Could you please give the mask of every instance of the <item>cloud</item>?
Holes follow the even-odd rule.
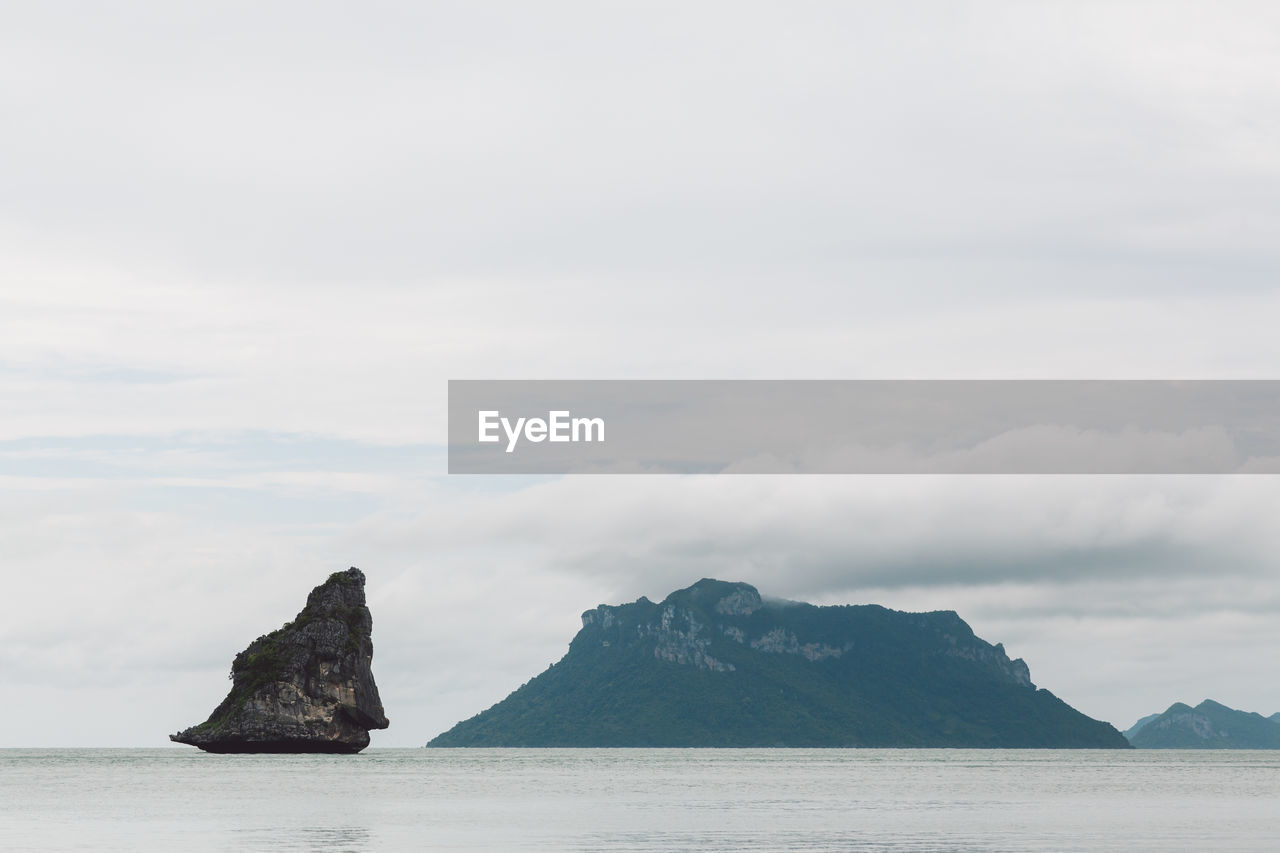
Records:
[[[981,476],[751,477],[568,477],[497,494],[452,495],[412,520],[383,521],[374,516],[352,527],[352,540],[389,543],[400,549],[471,547],[498,543],[545,552],[556,567],[620,579],[634,577],[673,584],[687,577],[755,569],[759,582],[775,581],[781,595],[931,583],[977,583],[1102,575],[1118,569],[1128,576],[1195,574],[1210,557],[1230,564],[1229,572],[1267,572],[1276,542],[1266,518],[1276,487],[1267,477],[985,477]],[[653,595],[662,589],[641,589],[631,582],[626,591]]]
[[[5,13],[0,60],[0,532],[13,611],[0,626],[3,674],[31,697],[8,719],[11,744],[68,744],[86,706],[98,714],[84,743],[149,744],[204,715],[220,699],[231,654],[296,613],[305,592],[333,569],[356,563],[370,574],[379,683],[395,726],[379,742],[415,745],[500,697],[561,654],[583,608],[664,593],[707,574],[752,580],[768,595],[958,609],[984,636],[1028,657],[1035,678],[1092,713],[1119,719],[1204,696],[1273,711],[1280,699],[1255,673],[1275,671],[1274,488],[1267,478],[589,478],[554,481],[444,478],[445,381],[450,378],[1275,378],[1277,310],[1277,8],[1262,2],[1194,6],[871,4],[587,4],[222,4],[212,7],[141,2],[107,8],[30,5]]]
[[[1276,10],[1257,2],[1205,19],[1189,7],[1159,16],[1075,5],[1027,10],[928,3],[876,9],[820,4],[792,10],[734,4],[594,8],[582,3],[534,11],[511,4],[498,15],[464,5],[383,4],[359,17],[287,3],[223,14],[143,2],[111,14],[85,7],[72,21],[43,9],[25,9],[7,26],[5,111],[16,118],[5,140],[7,236],[16,243],[122,270],[169,268],[215,278],[311,289],[323,283],[441,284],[455,279],[611,278],[620,269],[717,283],[722,294],[751,269],[791,281],[824,277],[850,282],[884,274],[910,278],[931,261],[961,262],[936,289],[986,290],[985,266],[1000,259],[1030,260],[1032,269],[1138,261],[1147,271],[1127,286],[1156,292],[1205,280],[1178,267],[1229,261],[1239,288],[1267,280],[1248,264],[1274,263],[1275,194],[1248,190],[1274,182],[1280,163],[1270,144],[1276,93],[1261,83],[1280,70],[1265,31]],[[1108,294],[1100,276],[1080,275],[1075,289]]]

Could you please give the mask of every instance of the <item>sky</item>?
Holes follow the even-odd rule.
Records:
[[[8,5],[0,14],[0,524],[6,615],[0,622],[1,746],[161,746],[220,702],[233,654],[292,617],[328,573],[354,564],[366,572],[374,626],[374,672],[392,725],[374,746],[415,746],[497,701],[563,655],[587,608],[666,594],[706,576],[754,583],[766,596],[956,611],[984,638],[1027,660],[1034,681],[1086,713],[1125,728],[1142,715],[1206,698],[1266,714],[1280,710],[1279,482],[1274,476],[448,477],[444,453],[447,379],[1277,379],[1280,303],[1280,8],[1265,2],[905,2],[891,3],[47,3]]]

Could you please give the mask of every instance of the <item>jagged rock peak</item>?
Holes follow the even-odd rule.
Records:
[[[671,592],[657,607],[664,607],[699,610],[726,616],[748,616],[764,607],[764,603],[757,589],[746,582],[728,582],[704,577],[692,586]],[[630,605],[614,605],[602,604],[582,614],[583,626],[598,624],[608,627],[613,624],[624,609],[640,607],[646,609],[656,607],[647,597],[642,596]]]
[[[365,600],[365,574],[355,567],[334,574],[312,590],[302,611],[290,622],[267,635],[261,636],[235,657],[231,668],[232,690],[205,722],[170,736],[173,741],[193,745],[210,752],[300,752],[357,753],[369,744],[369,730],[389,727],[372,673],[372,619]]]

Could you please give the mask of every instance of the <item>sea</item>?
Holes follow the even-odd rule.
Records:
[[[356,756],[210,755],[191,749],[0,749],[0,849],[7,851],[887,851],[1173,851],[1280,851],[1280,751],[820,750],[764,749],[370,749]]]

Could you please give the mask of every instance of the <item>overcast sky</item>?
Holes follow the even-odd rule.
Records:
[[[373,745],[415,746],[502,697],[562,655],[586,608],[669,593],[704,576],[753,582],[768,596],[958,611],[982,637],[1027,660],[1034,680],[1086,713],[1126,727],[1143,714],[1206,698],[1269,714],[1280,709],[1280,482],[1273,477],[732,477],[448,478],[443,453],[447,378],[1275,378],[1280,360],[1280,7],[1266,2],[1071,3],[52,3],[9,5],[0,14],[0,539],[6,607],[0,624],[1,746],[166,745],[166,734],[203,720],[226,692],[230,659],[252,639],[290,619],[329,572],[355,564],[368,573],[377,680],[393,725]]]

